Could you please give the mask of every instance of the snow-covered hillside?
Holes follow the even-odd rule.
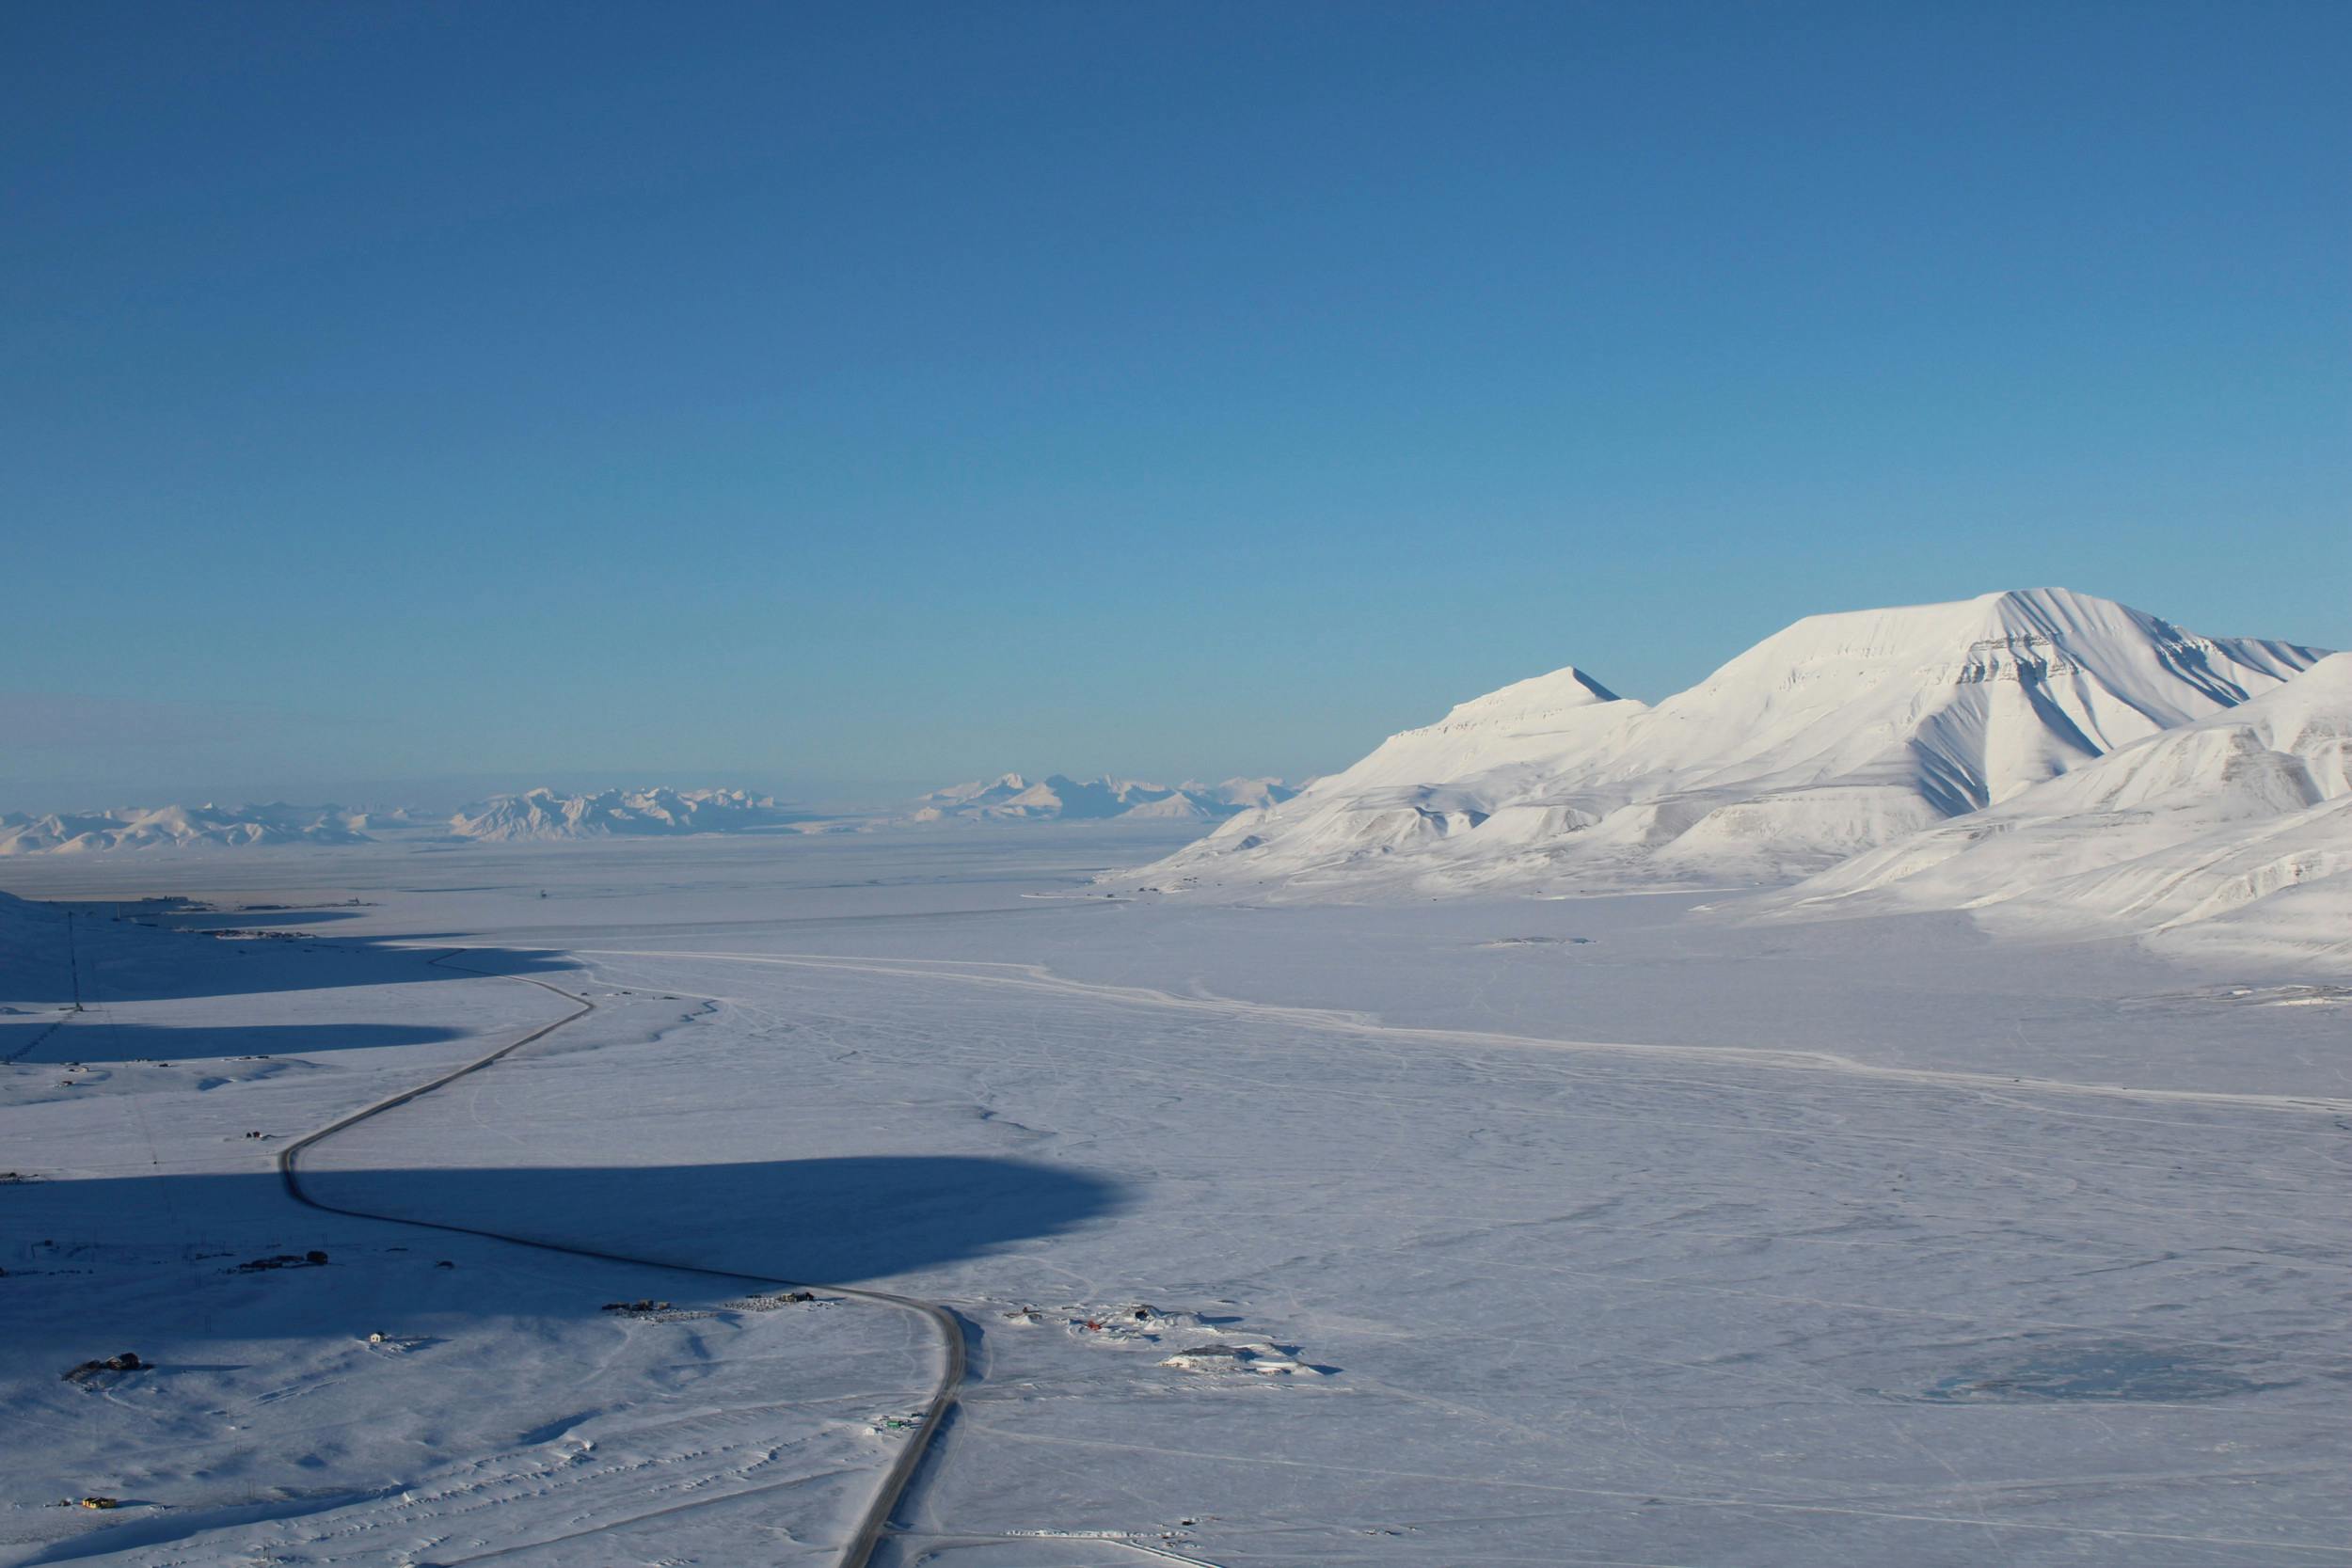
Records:
[[[613,836],[665,835],[732,832],[786,825],[805,820],[805,815],[784,808],[772,798],[732,789],[612,789],[590,795],[560,796],[546,788],[495,797],[461,810],[449,820],[449,831],[454,837],[484,842],[559,841]]]
[[[1233,778],[1216,784],[1189,781],[1173,786],[1106,777],[1080,782],[1057,773],[1033,782],[1015,772],[945,788],[920,798],[911,821],[976,820],[1017,821],[1136,819],[1215,821],[1287,800],[1298,792],[1275,778]]]
[[[73,814],[0,814],[0,857],[41,853],[83,853],[125,849],[215,847],[297,844],[351,844],[367,842],[371,814],[335,806],[305,807],[275,802],[250,806],[173,805]]]
[[[2283,642],[2202,637],[2106,598],[2045,588],[1942,604],[1807,617],[1733,659],[1697,686],[1652,706],[1620,698],[1573,668],[1520,683],[1460,705],[1437,724],[1394,736],[1353,768],[1315,783],[1290,802],[1238,816],[1200,843],[1125,879],[1174,891],[1213,886],[1312,893],[1526,891],[1780,882],[2018,794],[2149,736],[2224,711],[2307,669],[2320,653]]]
[[[2109,926],[2153,933],[2256,916],[2248,908],[2293,889],[2303,942],[2352,952],[2352,654],[2338,654],[2238,707],[2157,734],[1999,804],[1865,853],[1766,900],[1766,908],[1796,915],[1853,915],[1887,908],[1982,910],[1999,918],[2079,930]]]

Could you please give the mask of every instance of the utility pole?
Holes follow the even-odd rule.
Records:
[[[84,1010],[80,994],[78,972],[78,954],[74,935],[74,913],[70,909],[66,913],[66,922],[69,948],[69,964],[72,989],[73,1011],[78,1012]]]

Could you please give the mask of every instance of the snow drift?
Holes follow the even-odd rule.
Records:
[[[2227,711],[2311,667],[2319,652],[2282,642],[2200,636],[2113,601],[2055,588],[1940,604],[1807,617],[1747,651],[1696,686],[1652,707],[1616,695],[1574,668],[1522,682],[1459,705],[1437,724],[1395,736],[1352,768],[1313,784],[1293,800],[1239,816],[1201,842],[1122,879],[1174,891],[1220,885],[1279,895],[1582,891],[1632,886],[1709,886],[1785,882],[1935,824],[1997,804],[2149,736]]]

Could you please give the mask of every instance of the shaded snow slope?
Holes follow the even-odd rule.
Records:
[[[546,788],[496,797],[464,809],[450,818],[449,831],[455,837],[486,842],[557,841],[627,835],[666,835],[740,831],[803,821],[806,815],[787,810],[771,798],[731,789],[675,790],[655,787],[636,790],[614,789],[589,795],[560,796]]]
[[[46,942],[42,933],[61,919],[56,913],[14,895],[0,891],[0,983],[7,982],[12,961],[21,959],[34,945]]]
[[[83,853],[127,849],[216,847],[296,844],[351,844],[367,842],[372,814],[335,806],[304,807],[276,802],[226,808],[211,804],[131,808],[75,814],[0,814],[0,856],[42,853]],[[405,821],[404,814],[375,814],[376,817]]]
[[[1947,819],[1991,806],[2147,736],[2225,711],[2308,668],[2319,653],[2283,642],[2202,637],[2111,600],[2046,588],[1942,604],[1807,617],[1733,659],[1698,685],[1652,707],[1618,698],[1574,669],[1523,682],[1460,705],[1437,724],[1394,736],[1353,768],[1312,784],[1295,800],[1236,818],[1208,839],[1135,875],[1171,891],[1220,885],[1295,894],[1566,890],[1785,881]]]
[[[1764,909],[1795,915],[1851,915],[1886,907],[1984,911],[2007,920],[2096,930],[2117,927],[2161,934],[2222,920],[2267,932],[2254,946],[2352,949],[2352,654],[2338,654],[2238,707],[2152,736],[1996,805],[1858,856],[1767,900]],[[2296,889],[2291,930],[2253,910]]]
[[[1216,784],[1191,781],[1170,786],[1109,777],[1083,781],[1054,773],[1034,782],[1016,772],[948,787],[920,798],[909,820],[919,822],[960,820],[1026,821],[1050,820],[1103,820],[1116,818],[1212,821],[1291,799],[1296,791],[1274,778],[1233,778]]]

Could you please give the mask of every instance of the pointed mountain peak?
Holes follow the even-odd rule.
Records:
[[[1626,700],[1572,665],[1547,673],[1518,681],[1455,705],[1440,723],[1444,725],[1491,721],[1503,717],[1525,717]]]

